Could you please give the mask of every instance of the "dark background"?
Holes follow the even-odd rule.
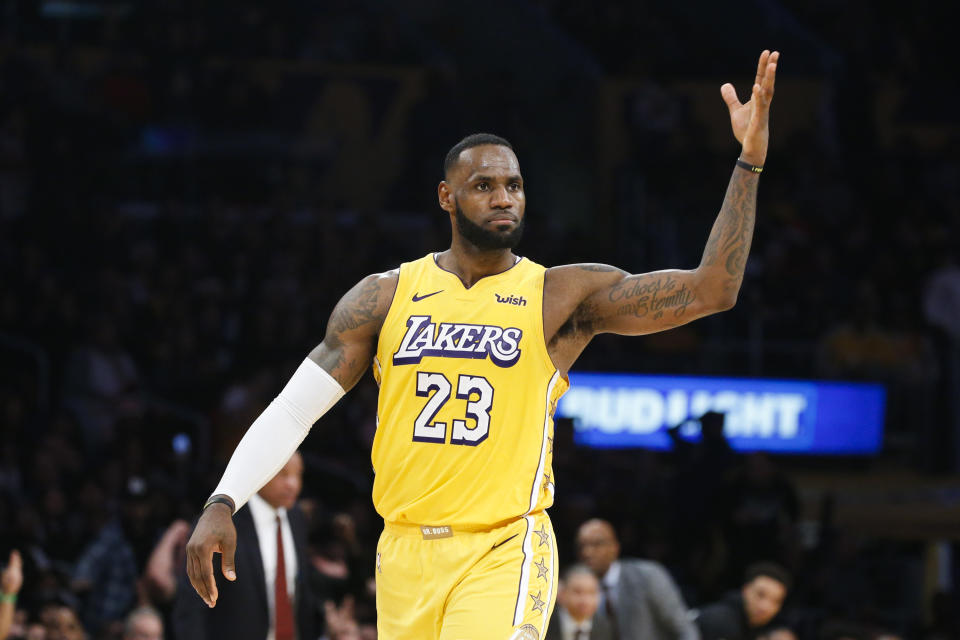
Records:
[[[67,599],[83,612],[89,597],[71,589],[78,559],[103,525],[137,500],[150,506],[127,533],[141,573],[158,536],[176,519],[190,520],[215,484],[233,445],[323,334],[332,304],[359,278],[448,246],[450,224],[435,202],[442,157],[465,134],[487,130],[512,140],[527,182],[528,226],[519,253],[547,265],[580,261],[608,262],[634,272],[696,266],[738,152],[718,87],[729,80],[746,96],[762,48],[781,50],[767,168],[762,177],[754,245],[738,305],[732,311],[644,338],[599,337],[575,369],[880,381],[888,386],[889,402],[884,452],[870,459],[791,459],[750,456],[707,478],[673,453],[580,451],[567,441],[556,452],[557,503],[552,512],[567,563],[574,558],[573,531],[595,514],[615,521],[628,554],[658,559],[669,567],[694,607],[739,584],[739,572],[749,560],[776,559],[797,573],[787,619],[802,638],[827,637],[844,624],[865,639],[883,628],[907,637],[956,637],[953,543],[960,533],[958,459],[960,448],[960,165],[957,161],[960,101],[950,56],[953,16],[941,3],[801,2],[682,3],[542,1],[432,2],[8,2],[0,11],[0,551],[19,547],[28,559],[23,609],[34,612],[48,598]],[[375,386],[369,377],[324,418],[304,444],[316,558],[348,567],[349,578],[330,593],[357,592],[361,622],[372,616],[363,596],[379,525],[370,503],[369,443],[374,429]],[[168,605],[140,581],[139,600]]]

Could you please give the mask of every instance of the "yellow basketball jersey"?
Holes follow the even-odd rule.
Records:
[[[374,373],[379,385],[378,426],[371,453],[375,476],[373,500],[378,513],[388,522],[480,530],[549,507],[553,501],[552,453],[553,413],[568,384],[553,365],[546,348],[542,322],[544,267],[523,258],[507,271],[483,278],[467,289],[457,275],[440,268],[432,254],[401,266],[397,289],[379,337]]]

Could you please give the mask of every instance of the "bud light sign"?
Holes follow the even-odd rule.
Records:
[[[637,375],[593,373],[571,373],[571,386],[558,405],[557,415],[574,419],[576,443],[601,448],[638,447],[663,450],[671,449],[668,427],[684,425],[680,433],[687,439],[698,440],[700,432],[689,423],[709,410],[726,415],[724,432],[732,447],[739,451],[764,451],[797,454],[871,454],[880,451],[884,421],[885,391],[883,385],[818,381]]]

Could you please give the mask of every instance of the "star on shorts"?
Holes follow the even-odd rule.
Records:
[[[546,602],[540,599],[542,591],[538,591],[537,595],[530,594],[530,596],[533,600],[533,611],[539,611],[545,614],[545,608]]]
[[[534,566],[537,567],[538,573],[538,579],[542,578],[546,579],[548,577],[549,571],[542,557],[538,562],[534,563]]]
[[[546,545],[549,542],[550,536],[549,532],[546,531],[544,523],[542,524],[540,530],[535,530],[534,532],[539,538],[539,542],[538,547]]]

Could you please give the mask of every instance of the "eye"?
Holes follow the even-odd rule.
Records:
[[[480,191],[487,191],[489,188],[489,184],[486,182],[481,182],[476,185],[476,188]]]
[[[521,185],[518,183],[514,182],[509,185],[510,190],[514,192],[517,192],[521,190]]]

